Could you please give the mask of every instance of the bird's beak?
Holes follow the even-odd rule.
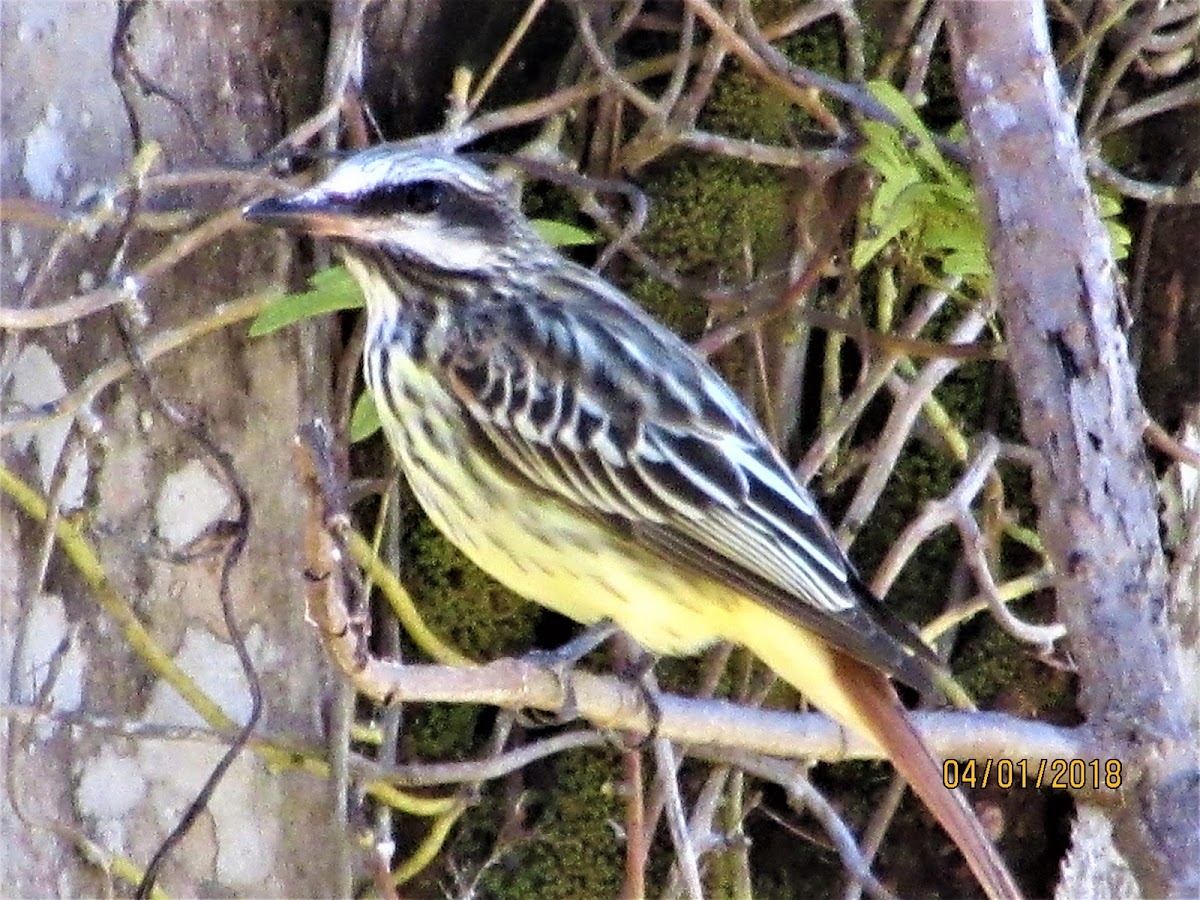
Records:
[[[244,208],[242,212],[243,218],[254,223],[314,235],[336,236],[349,234],[353,227],[354,218],[336,204],[331,202],[328,196],[312,189],[289,197],[268,198],[254,202]]]
[[[277,227],[298,227],[298,223],[306,216],[305,206],[290,198],[266,198],[250,204],[242,210],[243,218],[253,223]]]

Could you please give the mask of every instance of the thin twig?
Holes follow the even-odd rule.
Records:
[[[1175,439],[1164,427],[1151,419],[1146,421],[1146,442],[1160,450],[1177,462],[1190,467],[1200,470],[1200,451],[1195,450]]]
[[[0,437],[18,432],[36,429],[76,413],[88,406],[104,391],[132,372],[134,368],[127,358],[119,358],[90,373],[79,386],[47,406],[0,417]],[[254,317],[277,295],[269,291],[251,295],[220,305],[202,319],[187,322],[159,333],[142,343],[141,350],[142,358],[147,362],[185,346],[197,338]]]
[[[896,900],[895,896],[881,885],[870,870],[869,862],[864,858],[849,827],[832,805],[810,782],[803,769],[781,761],[739,753],[735,755],[737,766],[779,785],[785,789],[793,806],[807,810],[816,817],[833,843],[846,869],[854,879],[858,881],[875,900]]]
[[[944,358],[929,362],[901,396],[897,399],[849,507],[844,515],[837,531],[842,540],[855,534],[874,508],[907,441],[923,406],[936,388],[960,363],[955,360]],[[952,331],[948,343],[972,342],[983,329],[987,322],[988,301],[982,301],[966,313]]]
[[[532,0],[504,43],[497,52],[476,84],[466,103],[466,110],[468,114],[474,113],[503,68],[528,32],[534,21],[545,5],[546,0]]]
[[[703,900],[703,888],[700,876],[698,858],[688,825],[687,818],[680,795],[677,775],[678,765],[671,742],[665,738],[655,737],[652,742],[658,769],[663,782],[667,789],[666,794],[667,801],[666,808],[669,830],[671,834],[678,866],[689,900]]]

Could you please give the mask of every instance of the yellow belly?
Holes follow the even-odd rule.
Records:
[[[439,484],[415,470],[409,481],[432,522],[479,567],[513,591],[586,625],[608,617],[645,648],[658,654],[679,655],[695,653],[721,638],[729,593],[713,584],[698,581],[649,556],[631,541],[574,512],[563,504],[542,499],[533,504],[504,481],[483,482],[455,498],[447,497]]]
[[[726,630],[724,620],[731,598],[723,587],[679,571],[649,555],[626,536],[615,534],[598,522],[573,510],[567,503],[545,495],[531,497],[481,460],[461,455],[461,430],[450,427],[450,418],[458,413],[457,406],[434,380],[403,357],[392,356],[393,375],[404,378],[410,396],[419,402],[399,419],[386,404],[379,404],[381,422],[414,495],[435,526],[479,567],[512,591],[587,625],[609,617],[647,650],[664,655],[694,654],[722,637]],[[463,477],[463,465],[471,465],[472,477]]]
[[[434,525],[480,568],[514,592],[586,625],[608,618],[647,650],[660,655],[691,655],[722,639],[750,648],[760,659],[820,708],[854,730],[871,736],[869,725],[841,692],[835,653],[820,639],[773,609],[708,578],[679,568],[648,553],[627,535],[618,534],[552,496],[530,497],[481,460],[473,462],[474,477],[462,477],[463,458],[446,453],[446,447],[460,448],[459,435],[436,410],[453,415],[456,408],[431,380],[420,411],[402,423],[381,404],[380,417],[412,490]],[[420,372],[405,373],[420,381]]]

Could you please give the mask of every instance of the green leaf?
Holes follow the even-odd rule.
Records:
[[[1115,219],[1107,219],[1103,222],[1108,233],[1114,258],[1119,261],[1125,259],[1129,256],[1129,250],[1132,243],[1132,235],[1129,229]]]
[[[370,437],[382,428],[381,423],[375,403],[369,391],[363,391],[356,400],[350,421],[350,443],[357,443]]]
[[[554,220],[540,219],[533,219],[532,224],[540,236],[549,244],[556,247],[593,245],[599,242],[599,237],[594,233],[570,224]]]
[[[951,250],[942,257],[940,262],[942,270],[945,274],[961,277],[965,279],[990,279],[992,272],[989,261],[981,245],[964,247],[960,250]]]
[[[864,160],[886,177],[894,177],[897,173],[902,173],[908,168],[907,154],[900,140],[897,130],[893,127],[880,122],[868,121],[863,122],[860,127],[866,142],[860,153]]]
[[[914,152],[920,160],[933,169],[943,181],[953,181],[955,174],[937,148],[928,129],[906,97],[890,83],[885,81],[871,81],[867,86],[876,99],[890,111],[917,142]]]
[[[1132,241],[1132,235],[1128,228],[1120,221],[1123,206],[1121,197],[1105,185],[1096,185],[1094,189],[1099,215],[1108,233],[1114,260],[1127,259]]]
[[[309,279],[310,290],[285,294],[272,300],[249,327],[249,336],[256,337],[266,335],[297,322],[341,310],[362,307],[364,302],[360,289],[345,268],[340,266],[327,268],[316,273]]]
[[[1099,214],[1101,218],[1110,218],[1119,215],[1122,207],[1119,198],[1110,194],[1097,190],[1096,197]]]
[[[860,126],[865,139],[860,157],[878,173],[876,188],[865,210],[866,228],[850,254],[853,267],[860,271],[893,242],[900,246],[899,258],[923,280],[927,271],[958,275],[975,282],[978,290],[991,278],[986,241],[972,186],[964,170],[942,157],[931,134],[907,99],[892,85],[881,82],[869,84],[872,93],[895,116],[899,126],[869,121]]]
[[[869,219],[871,230],[856,243],[852,253],[852,265],[857,270],[861,270],[879,254],[883,248],[903,234],[919,232],[923,213],[920,207],[929,190],[927,185],[913,183],[904,186],[886,206],[881,202],[873,203]]]

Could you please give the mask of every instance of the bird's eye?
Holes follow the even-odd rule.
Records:
[[[387,217],[399,213],[426,215],[438,209],[447,199],[449,189],[445,184],[431,180],[420,180],[406,184],[392,184],[376,186],[364,192],[352,196],[340,195],[332,199],[339,200],[362,215]]]
[[[445,194],[445,186],[438,182],[429,180],[422,180],[404,186],[400,193],[399,199],[401,208],[408,212],[419,214],[428,214],[436,210],[444,198]]]

